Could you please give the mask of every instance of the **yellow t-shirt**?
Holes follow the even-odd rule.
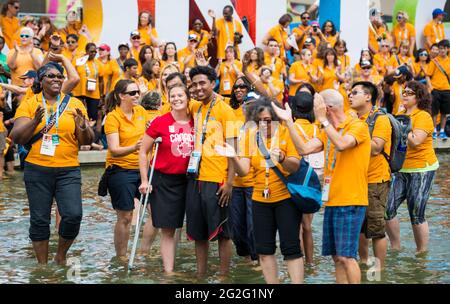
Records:
[[[429,65],[428,72],[429,77],[430,76],[431,80],[431,84],[435,90],[450,90],[450,84],[446,76],[445,75],[436,64],[434,61],[431,61]],[[448,56],[444,59],[439,56],[434,60],[445,70],[445,71],[450,78],[450,57]]]
[[[83,96],[95,99],[99,99],[100,97],[99,79],[104,76],[104,71],[101,62],[96,58],[93,60],[88,60],[85,64],[81,65],[76,65],[75,67],[80,77],[80,81],[73,91],[73,96]],[[87,86],[88,79],[92,79],[96,81],[95,90],[89,92]]]
[[[141,40],[145,45],[152,45],[150,36],[148,32],[149,30],[149,26],[142,27],[140,26],[138,30],[140,34]],[[154,38],[158,38],[158,34],[155,27],[152,27],[151,34],[152,37]]]
[[[394,28],[392,34],[394,38],[395,36],[395,46],[398,48],[400,45],[401,41],[405,40],[410,41],[410,39],[416,36],[415,26],[410,23],[406,23],[404,28],[402,29],[398,23]]]
[[[289,75],[293,74],[296,76],[294,76],[296,80],[302,80],[307,81],[311,83],[312,82],[311,78],[308,74],[308,72],[312,75],[317,74],[317,70],[312,64],[306,65],[303,62],[299,61],[295,61],[291,66],[289,70]],[[298,88],[301,84],[290,84],[289,92],[289,96],[295,96],[296,92]]]
[[[338,63],[339,63],[342,70],[342,71],[346,71],[347,69],[351,67],[351,63],[350,58],[348,55],[345,54],[341,56],[336,57],[338,58]]]
[[[421,63],[419,62],[413,62],[413,66],[412,64],[414,74],[416,78],[417,77],[423,78],[425,77],[427,72],[429,68],[429,63],[425,63],[423,67],[423,70],[425,71],[421,71]]]
[[[343,129],[342,136],[351,135],[356,139],[357,143],[355,147],[340,152],[335,150],[334,144],[330,142],[328,150],[328,139],[325,131],[323,134],[322,141],[325,151],[325,176],[332,176],[329,194],[329,200],[324,204],[328,207],[357,206],[368,206],[368,170],[370,161],[371,147],[370,137],[367,124],[359,119],[353,118],[348,114],[346,114],[346,120],[338,126],[337,131],[340,133]],[[332,168],[333,159],[336,154],[336,159],[334,171]]]
[[[370,161],[368,173],[368,183],[380,183],[390,181],[390,170],[389,165],[385,157],[381,153],[375,156],[371,156]],[[390,154],[391,144],[392,128],[389,119],[386,115],[379,115],[375,123],[372,135],[372,138],[376,137],[384,140],[385,142],[383,151],[388,155]],[[367,119],[370,113],[368,113],[360,117],[361,120],[365,122]]]
[[[377,36],[382,38],[383,33],[387,32],[386,31],[384,27],[382,26],[376,29],[370,26],[369,24],[369,45],[376,53],[379,52],[379,44],[377,40]]]
[[[178,51],[178,61],[182,63],[183,63],[184,67],[184,68],[188,67],[192,68],[196,66],[195,55],[195,53],[190,51],[189,48],[186,47]],[[184,64],[185,60],[190,56],[191,56],[191,59],[185,64]],[[181,72],[182,72],[185,70],[183,69]]]
[[[338,77],[336,75],[336,71],[337,71],[336,67],[331,68],[327,66],[328,67],[319,66],[318,70],[323,76],[323,82],[319,87],[318,91],[320,92],[327,89],[334,89],[334,83],[339,81]]]
[[[232,65],[225,61],[220,64],[218,76],[220,80],[219,94],[224,95],[230,95],[232,92],[232,87],[238,77],[238,75]],[[234,60],[233,64],[237,67],[238,71],[242,71],[242,64],[239,60]]]
[[[393,68],[396,68],[400,66],[401,65],[407,64],[411,64],[414,62],[414,58],[411,56],[403,56],[399,54],[395,54],[397,55],[392,55],[389,61],[389,66]],[[400,61],[400,65],[399,63]]]
[[[399,112],[401,107],[402,107],[402,92],[404,88],[404,85],[401,85],[397,83],[399,82],[394,82],[394,83],[392,86],[392,90],[394,93],[394,100],[393,105],[392,114],[395,115]]]
[[[16,59],[16,66],[17,66],[15,70],[11,69],[11,83],[14,85],[22,85],[23,81],[18,78],[29,70],[38,70],[33,66],[33,61],[31,56],[28,52],[19,50]],[[44,55],[40,49],[34,48],[33,50],[33,54],[42,61],[44,59]],[[9,50],[7,57],[7,63],[16,51],[13,49]]]
[[[280,24],[278,24],[270,29],[269,32],[270,36],[277,41],[280,47],[280,58],[284,59],[285,57],[285,42],[286,42],[288,38],[288,34]]]
[[[199,33],[194,30],[190,30],[188,34],[190,35],[193,34],[197,35],[197,38],[198,36],[200,40],[198,45],[197,48],[197,49],[204,48],[206,53],[205,54],[205,58],[207,55],[207,47],[210,37],[210,36],[209,32],[205,30],[201,30],[201,33]]]
[[[374,55],[373,62],[379,74],[383,75],[384,76],[387,72],[387,66],[391,65],[389,63],[391,59],[390,54],[384,55],[382,53],[378,53]]]
[[[407,147],[406,155],[405,160],[403,164],[402,169],[420,169],[435,164],[438,160],[436,156],[433,148],[432,139],[432,133],[434,129],[434,125],[431,116],[428,112],[422,110],[416,109],[409,115],[411,119],[412,127],[413,130],[419,129],[424,131],[428,134],[425,142],[414,148],[410,146]]]
[[[73,52],[72,52],[66,48],[64,48],[61,54],[72,62],[73,62],[74,59],[81,57],[85,54],[85,52],[78,49],[77,49]]]
[[[282,75],[284,71],[285,73],[286,71],[286,66],[284,61],[278,57],[272,57],[267,53],[265,53],[265,64],[270,67],[271,67],[272,71],[272,77],[278,79],[282,80],[281,74]]]
[[[281,103],[283,99],[284,87],[284,83],[280,80],[276,78],[272,77],[272,83],[275,88],[279,90],[279,92],[276,96],[271,96],[274,98],[279,102]],[[270,91],[269,84],[267,83],[263,83],[263,85],[268,93],[271,95],[272,95],[272,92]]]
[[[237,32],[242,33],[242,25],[238,20],[234,19],[230,22],[226,22],[223,18],[219,18],[221,19],[216,20],[216,30],[218,31],[217,42],[217,59],[225,59],[225,50],[228,45],[234,45],[234,33]]]
[[[311,27],[308,25],[309,26],[304,26],[301,24],[299,24],[299,26],[293,29],[292,32],[293,33],[294,33],[299,37],[303,35],[304,35],[302,39],[303,40],[298,41],[297,44],[299,50],[300,52],[303,48],[304,43],[306,39],[309,36],[306,34],[307,30]]]
[[[14,48],[14,42],[20,43],[15,40],[15,38],[20,28],[20,22],[18,18],[14,17],[0,16],[0,24],[1,30],[5,39],[6,44],[10,50]]]
[[[111,87],[111,91],[113,90],[116,83],[121,79],[123,79],[124,72],[123,71],[116,59],[112,60],[111,59],[110,66],[112,74]]]
[[[74,117],[75,109],[80,109],[84,116],[87,117],[87,112],[82,102],[76,98],[71,97],[68,104],[67,108],[61,116],[58,122],[58,129],[55,124],[48,134],[58,134],[60,143],[56,147],[54,156],[43,155],[40,153],[42,138],[33,144],[26,159],[27,162],[40,166],[51,167],[64,167],[79,166],[78,155],[78,141],[75,135],[75,122]],[[40,104],[43,108],[42,92],[21,102],[15,114],[15,119],[22,117],[33,119],[35,115],[36,109]],[[47,112],[49,116],[56,111],[57,102],[51,106],[47,105]],[[37,134],[45,125],[45,115],[35,130],[34,134]],[[61,93],[60,101],[64,100],[65,95]]]
[[[272,169],[269,169],[269,174],[267,182],[271,196],[267,199],[262,196],[266,185],[266,162],[264,157],[258,147],[256,139],[256,129],[251,129],[246,139],[245,153],[243,157],[250,158],[251,166],[253,169],[254,191],[253,190],[252,200],[264,203],[273,203],[288,199],[291,197],[284,183],[283,182]],[[286,128],[280,125],[279,128],[271,138],[263,139],[263,141],[268,151],[273,148],[279,148],[284,153],[286,157],[294,157],[299,159],[299,156]],[[275,164],[280,170],[284,176],[288,176],[289,174],[278,161],[273,160]]]
[[[110,75],[112,78],[112,73],[113,73],[112,69],[113,61],[111,60],[109,60],[105,63],[99,60],[99,64],[103,72],[103,76],[104,89],[103,94],[106,94],[107,85]],[[111,83],[112,85],[112,82]]]
[[[227,178],[228,161],[226,157],[218,156],[214,149],[215,145],[222,145],[226,139],[238,137],[238,131],[236,128],[236,123],[237,119],[232,110],[223,100],[221,96],[217,96],[215,103],[210,112],[209,118],[206,124],[206,132],[204,144],[201,145],[202,129],[208,110],[211,105],[211,101],[205,105],[197,101],[191,101],[190,106],[190,111],[194,117],[196,140],[195,149],[199,151],[201,147],[202,155],[198,180],[203,181],[219,183],[225,182]],[[200,117],[198,116],[200,108]]]
[[[443,23],[439,24],[436,24],[433,19],[424,27],[423,34],[426,37],[430,38],[432,44],[437,43],[444,39],[445,39],[445,30],[444,25]]]
[[[138,105],[133,108],[133,114],[131,120],[127,118],[119,106],[118,106],[112,111],[107,114],[104,126],[106,136],[107,135],[117,133],[119,136],[119,147],[125,147],[135,145],[139,139],[143,137],[146,129],[145,127],[147,122],[151,119],[146,110],[142,106]],[[106,166],[115,165],[125,169],[139,169],[139,151],[135,151],[125,156],[119,157],[113,157],[109,149],[106,158]]]

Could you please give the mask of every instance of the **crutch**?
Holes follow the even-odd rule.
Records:
[[[142,201],[144,196],[145,195],[141,194],[139,203],[139,207],[137,213],[137,223],[136,223],[134,239],[131,253],[130,258],[128,265],[128,270],[130,271],[132,269],[135,256],[140,232],[140,228],[143,222],[148,201],[149,193],[149,188],[151,184],[154,171],[154,168],[157,156],[159,145],[162,141],[161,137],[157,137],[154,142],[156,145],[150,172],[148,184],[146,191],[143,209],[141,218],[140,215],[140,210],[142,205]]]

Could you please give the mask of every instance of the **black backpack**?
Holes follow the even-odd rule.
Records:
[[[369,127],[370,136],[372,137],[372,135],[377,118],[382,115],[386,115],[389,119],[392,128],[391,143],[391,149],[389,155],[383,150],[381,153],[386,159],[389,164],[392,173],[398,172],[402,167],[406,156],[407,144],[407,138],[408,134],[411,130],[411,121],[409,116],[405,115],[399,115],[393,116],[392,114],[386,113],[384,110],[380,109],[374,113],[367,118],[366,122]]]

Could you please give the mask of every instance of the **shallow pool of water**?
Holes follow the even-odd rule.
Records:
[[[29,213],[21,172],[15,177],[0,182],[0,283],[170,283],[264,283],[262,272],[236,255],[232,259],[230,276],[224,279],[218,276],[218,260],[217,244],[213,243],[210,248],[209,269],[207,278],[199,279],[195,277],[196,262],[193,242],[187,241],[184,232],[178,247],[176,262],[176,275],[169,277],[162,275],[162,263],[159,253],[159,236],[155,241],[150,257],[137,257],[134,270],[128,275],[126,265],[114,259],[113,228],[116,218],[108,197],[104,198],[97,196],[97,183],[103,171],[103,168],[82,167],[83,219],[80,233],[69,252],[71,267],[59,267],[52,263],[46,266],[38,266],[35,261],[31,243],[28,237]],[[422,256],[415,256],[415,245],[405,203],[400,207],[399,214],[401,231],[402,249],[399,253],[388,252],[385,270],[378,279],[368,267],[362,267],[362,283],[450,283],[450,244],[449,240],[450,190],[448,186],[450,179],[450,153],[442,153],[438,155],[441,164],[427,208],[427,217],[430,228],[429,252]],[[314,217],[315,266],[307,266],[305,270],[305,283],[334,283],[334,267],[331,257],[320,257],[323,210]],[[50,242],[50,259],[56,254],[57,234],[52,221],[52,234]],[[280,271],[283,282],[288,284],[289,280],[285,266],[281,266]],[[278,249],[277,253],[279,265],[284,264]]]

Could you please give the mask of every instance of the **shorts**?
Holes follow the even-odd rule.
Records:
[[[0,132],[0,153],[2,153],[1,157],[3,157],[3,151],[6,147],[6,132],[4,131],[2,132]],[[1,121],[0,123],[2,123]]]
[[[153,191],[149,196],[149,204],[151,208],[151,214],[154,228],[172,228],[174,229],[182,227],[185,213],[186,196],[187,178],[185,174],[165,174],[155,170],[152,180]]]
[[[425,223],[425,211],[427,202],[429,198],[436,171],[426,171],[428,172],[407,173],[399,172],[392,174],[392,181],[387,202],[385,218],[387,220],[392,220],[397,214],[397,210],[406,198],[411,224],[414,225]]]
[[[290,199],[286,199],[275,203],[264,203],[253,201],[253,220],[255,239],[256,253],[263,255],[274,255],[276,250],[276,238],[277,230],[279,235],[281,252],[285,260],[290,260],[304,257],[300,245],[299,233],[302,218],[302,214]]]
[[[450,90],[442,91],[437,90],[433,90],[432,93],[432,115],[435,116],[439,114],[440,112],[442,115],[449,114],[450,114]]]
[[[368,185],[368,191],[369,205],[367,209],[364,221],[362,226],[361,233],[363,233],[367,239],[385,238],[385,221],[384,216],[385,214],[386,204],[389,192],[390,182],[384,182],[382,183],[372,183]]]
[[[130,211],[134,210],[134,198],[139,198],[140,196],[139,190],[140,182],[140,174],[139,170],[135,169],[124,169],[114,165],[113,169],[108,176],[107,182],[108,192],[110,193],[112,206],[115,210],[126,211]]]
[[[220,207],[218,204],[219,198],[216,194],[220,187],[219,183],[200,181],[190,178],[188,180],[186,199],[186,227],[188,239],[199,241],[215,241],[218,237],[225,238],[230,238],[231,234],[228,223],[228,206]]]
[[[357,259],[359,243],[359,236],[367,207],[365,206],[345,206],[343,207],[325,207],[325,211],[323,225],[323,232],[322,255],[325,256],[330,255]]]

